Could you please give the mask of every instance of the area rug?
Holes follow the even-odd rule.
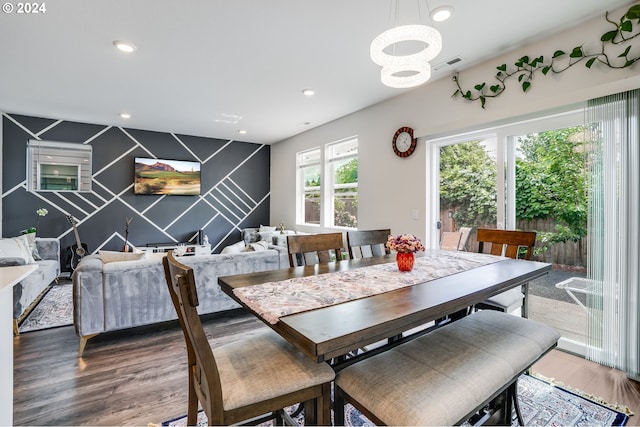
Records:
[[[73,324],[72,283],[61,283],[63,284],[52,285],[50,289],[22,323],[19,326],[19,332],[21,333],[69,325]]]
[[[525,426],[624,426],[629,419],[626,414],[561,387],[539,378],[525,374],[520,377],[518,384],[518,398]],[[349,404],[345,408],[345,423],[349,426],[370,426],[375,425]],[[162,422],[161,426],[178,427],[186,426],[186,415],[174,419]],[[207,418],[203,412],[199,412],[197,426],[207,426]],[[514,418],[513,424],[517,425]]]

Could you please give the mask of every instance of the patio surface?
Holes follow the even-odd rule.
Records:
[[[553,327],[565,338],[582,343],[586,342],[587,324],[587,313],[585,309],[576,304],[564,290],[556,288],[555,284],[571,277],[584,277],[586,274],[576,271],[551,270],[547,276],[531,282],[529,286],[529,318],[540,321]],[[585,295],[576,293],[579,300],[585,303]]]

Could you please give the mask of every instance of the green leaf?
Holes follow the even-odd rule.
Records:
[[[555,51],[552,58],[557,58],[566,54],[565,52],[561,50],[556,50],[558,51]]]
[[[478,91],[482,91],[486,84],[487,83],[483,83],[481,84],[475,85],[474,88]]]
[[[484,110],[485,106],[486,98],[484,96],[480,96],[480,98],[479,98],[481,102],[481,106]]]
[[[637,61],[637,58],[632,60],[627,60],[624,66],[625,68],[630,66]]]
[[[496,75],[497,77],[501,77],[503,74],[503,72],[499,71]]]
[[[631,46],[630,44],[625,50],[623,53],[618,56],[619,58],[626,57],[628,54],[630,50]]]
[[[601,36],[601,41],[604,42],[612,41],[616,36],[618,33],[617,29],[606,33]]]
[[[525,64],[528,64],[529,62],[529,56],[522,56],[524,57],[520,58],[519,62],[521,62]]]
[[[539,63],[543,63],[544,61],[544,55],[543,57],[542,55],[537,58],[537,59]]]
[[[590,59],[586,62],[585,66],[590,69],[593,64],[596,60],[596,57],[594,57]]]
[[[519,68],[522,68],[523,63],[520,61],[518,61],[514,63],[515,66]]]
[[[518,82],[521,82],[525,76],[524,74],[520,74],[518,77]]]
[[[497,69],[501,71],[506,72],[507,66],[506,64],[503,64],[497,67]]]
[[[469,100],[471,99],[472,95],[470,91],[468,91],[463,95],[464,97],[465,98]]]
[[[542,73],[545,75],[547,75],[549,71],[550,71],[552,67],[550,66],[546,66],[542,69]]]
[[[632,19],[640,19],[640,3],[639,5],[635,5],[630,8],[626,14],[627,18]]]
[[[633,30],[633,26],[631,21],[627,20],[628,21],[624,21],[620,26],[621,31],[630,32]]]
[[[537,63],[538,63],[538,59],[536,58],[534,58],[531,62],[531,67],[536,67]]]
[[[522,83],[522,86],[523,92],[526,92],[529,88],[531,85],[531,83],[527,81],[526,81]]]
[[[570,55],[571,58],[580,58],[584,56],[584,54],[581,46],[578,46],[574,48]]]
[[[490,89],[493,93],[497,93],[500,89],[500,86],[498,85],[494,85],[490,87]]]

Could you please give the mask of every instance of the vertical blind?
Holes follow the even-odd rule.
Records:
[[[592,285],[591,292],[587,294],[587,304],[589,311],[589,323],[587,357],[593,361],[625,371],[630,378],[640,379],[640,311],[639,307],[640,281],[640,89],[589,101],[586,111],[586,139],[593,142],[589,163],[590,185],[590,197],[588,221],[590,239],[589,250],[588,275]]]

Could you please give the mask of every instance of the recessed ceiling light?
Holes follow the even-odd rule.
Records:
[[[115,40],[114,42],[113,40],[113,45],[120,50],[124,52],[130,53],[136,50],[136,47],[132,44],[128,42],[120,40]]]
[[[446,5],[445,6],[441,6],[434,9],[431,13],[431,17],[434,21],[439,22],[445,21],[445,20],[449,19],[453,12],[453,7]]]
[[[121,113],[119,116],[124,119],[128,119],[132,116],[128,113]]]
[[[244,134],[243,135],[247,133],[247,131],[242,129],[240,130],[238,130],[239,135],[240,134]]]
[[[303,89],[302,92],[305,96],[313,96],[315,93],[315,91],[311,89]]]

